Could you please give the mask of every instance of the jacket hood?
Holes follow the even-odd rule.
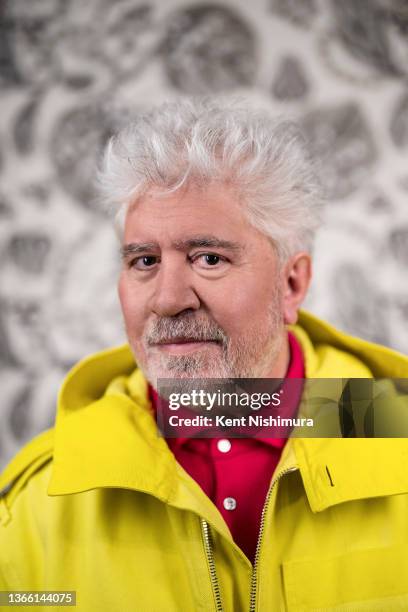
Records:
[[[126,345],[85,358],[68,375],[60,391],[55,431],[44,434],[25,448],[9,466],[0,482],[0,486],[8,486],[28,466],[53,457],[51,478],[48,490],[49,495],[72,494],[99,488],[124,488],[150,494],[176,507],[192,510],[210,522],[221,533],[227,533],[226,527],[214,505],[210,503],[199,486],[177,463],[166,442],[158,433],[148,396],[146,379],[136,366],[130,348]],[[289,468],[299,468],[311,510],[316,512],[345,501],[408,492],[408,440],[403,438],[344,439],[340,438],[289,438],[276,471],[281,472]],[[303,348],[307,378],[408,377],[408,358],[389,349],[351,337],[308,314],[300,313],[299,324],[292,328]]]
[[[329,347],[346,352],[346,358],[342,363],[348,362],[346,369],[354,370],[344,376],[359,377],[357,371],[366,369],[367,375],[379,378],[408,378],[408,357],[392,349],[347,334],[337,329],[333,326],[302,310],[299,316],[299,322],[293,329],[300,341],[305,354],[307,377],[320,377],[327,372],[327,368],[330,368],[330,377],[341,377],[340,368],[333,363],[325,362]]]

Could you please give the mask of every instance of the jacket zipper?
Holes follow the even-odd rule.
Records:
[[[204,545],[206,555],[210,572],[210,576],[213,593],[215,602],[215,606],[216,612],[223,612],[222,602],[221,597],[220,589],[217,576],[212,547],[212,540],[209,526],[207,522],[203,519],[201,519],[201,523]]]
[[[256,608],[256,596],[258,572],[258,568],[261,545],[264,531],[266,514],[272,492],[277,482],[286,474],[297,470],[297,467],[291,467],[281,472],[276,478],[272,480],[263,508],[261,516],[260,526],[256,549],[253,569],[251,583],[250,604],[249,612],[255,612]]]
[[[266,514],[272,492],[277,482],[286,474],[297,470],[297,467],[291,467],[281,472],[276,478],[272,480],[263,508],[261,516],[260,527],[257,543],[251,582],[250,603],[249,612],[255,612],[256,608],[256,592],[260,551],[265,525]],[[215,564],[214,560],[212,542],[209,525],[203,518],[201,522],[205,551],[210,571],[210,576],[214,597],[216,609],[217,612],[223,612],[220,588],[217,577]]]

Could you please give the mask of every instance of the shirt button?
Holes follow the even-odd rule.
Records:
[[[237,505],[236,499],[232,497],[228,497],[223,500],[223,505],[225,509],[230,511],[235,509]]]
[[[230,451],[231,447],[231,442],[227,439],[220,439],[219,441],[218,439],[217,446],[218,450],[222,453],[226,453]]]

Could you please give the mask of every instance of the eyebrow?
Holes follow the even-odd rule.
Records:
[[[148,242],[146,243],[130,243],[125,245],[121,247],[120,252],[122,258],[124,259],[132,255],[136,255],[144,253],[158,249],[158,244],[153,242]]]
[[[243,247],[239,243],[232,241],[217,238],[213,236],[197,236],[184,240],[179,240],[172,243],[172,247],[179,251],[186,251],[192,248],[221,248],[236,252],[242,251]],[[123,246],[120,251],[123,259],[132,255],[137,255],[152,251],[159,249],[158,243],[152,242],[148,242],[144,243],[130,243]]]

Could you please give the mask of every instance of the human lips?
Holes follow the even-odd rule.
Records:
[[[152,344],[152,346],[166,353],[175,354],[184,354],[193,352],[209,346],[219,345],[219,341],[212,339],[204,339],[188,337],[174,337],[161,340]]]

